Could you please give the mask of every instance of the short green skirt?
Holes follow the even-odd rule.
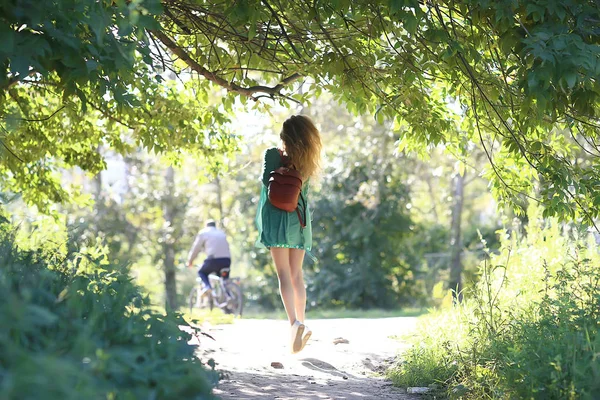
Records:
[[[302,228],[296,212],[286,212],[275,207],[268,201],[267,190],[262,184],[261,196],[256,216],[256,223],[259,235],[257,243],[257,247],[264,247],[268,248],[275,247],[303,249],[307,251],[311,251],[312,233],[312,229],[310,209],[307,207],[306,214],[307,220],[305,228]]]

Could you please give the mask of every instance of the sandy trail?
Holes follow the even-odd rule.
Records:
[[[215,394],[224,399],[278,399],[282,400],[335,399],[417,399],[419,396],[407,395],[403,390],[394,387],[380,375],[396,354],[407,345],[392,337],[413,331],[417,318],[403,317],[399,318],[365,319],[328,319],[307,321],[313,332],[312,338],[301,353],[294,355],[289,354],[289,328],[286,321],[237,319],[234,324],[210,327],[207,332],[214,337],[215,341],[203,337],[200,351],[202,359],[214,358],[224,377],[215,390]],[[334,344],[334,338],[345,338],[349,343]],[[282,369],[272,368],[271,362],[278,362],[284,365]]]

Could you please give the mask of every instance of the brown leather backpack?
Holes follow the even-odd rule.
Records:
[[[281,158],[282,166],[271,172],[268,187],[268,198],[271,204],[277,208],[289,212],[296,211],[302,228],[306,227],[306,203],[301,193],[303,181],[302,177],[299,171],[295,169],[283,155],[283,151],[279,150]],[[301,216],[298,205],[301,199],[303,203],[304,220]]]

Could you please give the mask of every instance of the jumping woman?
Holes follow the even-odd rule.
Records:
[[[291,352],[296,353],[302,350],[312,333],[305,324],[306,290],[304,283],[302,268],[303,259],[306,251],[310,252],[312,239],[311,216],[308,206],[309,184],[310,180],[318,171],[320,162],[321,142],[319,131],[308,117],[301,115],[294,115],[284,122],[280,135],[281,143],[280,148],[273,147],[266,150],[264,154],[261,195],[256,220],[259,235],[258,246],[269,248],[277,271],[280,293],[291,328]],[[293,204],[287,211],[272,198],[276,191],[276,181],[283,176],[282,185],[295,189],[287,183],[299,182],[297,188],[298,204]]]

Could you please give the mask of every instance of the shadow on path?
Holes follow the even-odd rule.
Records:
[[[346,380],[340,379],[321,379],[310,376],[303,376],[295,374],[284,374],[263,372],[259,374],[244,372],[235,372],[227,379],[221,381],[214,393],[222,399],[267,399],[290,400],[310,400],[319,399],[352,400],[375,399],[389,400],[394,399],[410,400],[420,398],[405,394],[403,390],[393,387],[391,383],[383,382],[378,387],[369,383],[373,378],[362,378],[350,377]]]
[[[334,376],[340,377],[343,379],[348,379],[348,374],[341,372],[332,365],[328,363],[315,358],[304,358],[299,361],[302,361],[301,365],[309,369],[330,374]]]

